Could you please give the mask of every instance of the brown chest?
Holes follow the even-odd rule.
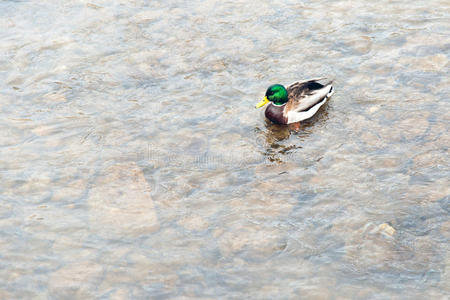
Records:
[[[274,105],[271,102],[267,108],[266,107],[265,115],[268,119],[275,123],[282,124],[287,124],[288,119],[287,118],[283,113],[285,106],[285,105],[280,106]]]

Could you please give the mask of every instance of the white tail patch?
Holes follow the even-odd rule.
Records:
[[[327,95],[326,98],[327,98],[331,97],[334,93],[334,89],[332,85],[330,89],[330,90]]]
[[[303,111],[299,112],[294,111],[288,112],[288,124],[297,122],[311,118],[318,110],[327,100],[327,96],[326,98],[312,107],[307,111]]]
[[[332,86],[330,86],[330,89],[323,99],[323,100],[319,102],[306,111],[291,111],[287,113],[288,120],[288,124],[297,122],[305,120],[311,118],[319,109],[331,96],[334,92],[334,90]]]

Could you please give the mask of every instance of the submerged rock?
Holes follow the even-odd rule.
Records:
[[[388,236],[392,236],[391,237],[395,234],[396,230],[391,226],[389,224],[383,223],[384,224],[380,224],[377,229],[378,229],[378,232],[380,232]]]
[[[103,270],[102,266],[91,261],[84,261],[82,262],[73,263],[59,269],[50,276],[49,285],[50,293],[54,298],[61,299],[65,298],[78,299],[86,299],[95,297],[95,286],[100,282]]]
[[[105,169],[96,179],[92,188],[89,192],[88,200],[89,212],[89,218],[91,229],[96,233],[105,238],[118,239],[128,236],[133,237],[153,232],[159,229],[159,224],[153,202],[150,196],[150,189],[144,177],[142,170],[134,163],[117,164]]]
[[[392,237],[396,230],[391,226],[385,223],[378,225],[378,226],[370,222],[362,228],[353,233],[353,237],[346,242],[346,259],[354,266],[359,269],[374,268],[381,270],[387,270],[391,267],[390,264],[395,258],[395,241]]]
[[[398,127],[404,139],[416,139],[423,135],[429,127],[429,123],[427,119],[429,114],[430,113],[424,113],[422,114],[417,114],[412,117],[399,122]]]
[[[208,223],[205,219],[200,216],[196,215],[192,215],[184,217],[177,222],[187,230],[194,231],[199,231],[207,229],[208,225]]]
[[[251,259],[266,258],[277,252],[283,251],[286,247],[286,238],[283,232],[277,229],[266,228],[259,225],[255,224],[244,227],[239,230],[232,230],[224,233],[220,232],[215,233],[218,237],[220,250],[223,256],[228,257],[239,252],[244,251],[244,257]]]

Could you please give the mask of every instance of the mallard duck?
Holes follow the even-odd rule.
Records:
[[[271,85],[267,90],[264,99],[256,105],[256,109],[263,106],[270,102],[269,106],[266,108],[265,115],[268,119],[275,123],[282,124],[289,124],[301,121],[312,117],[318,110],[329,98],[334,93],[331,81],[324,85],[316,81],[326,79],[324,78],[317,78],[304,81],[295,82],[286,88],[280,84]]]

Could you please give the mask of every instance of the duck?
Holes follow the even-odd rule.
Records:
[[[285,125],[295,123],[311,118],[327,100],[331,97],[334,92],[332,84],[332,81],[322,84],[318,82],[327,78],[315,78],[312,79],[294,82],[287,87],[280,84],[274,84],[268,87],[264,99],[257,104],[255,108],[259,108],[268,104],[265,113],[266,118],[274,123]]]

